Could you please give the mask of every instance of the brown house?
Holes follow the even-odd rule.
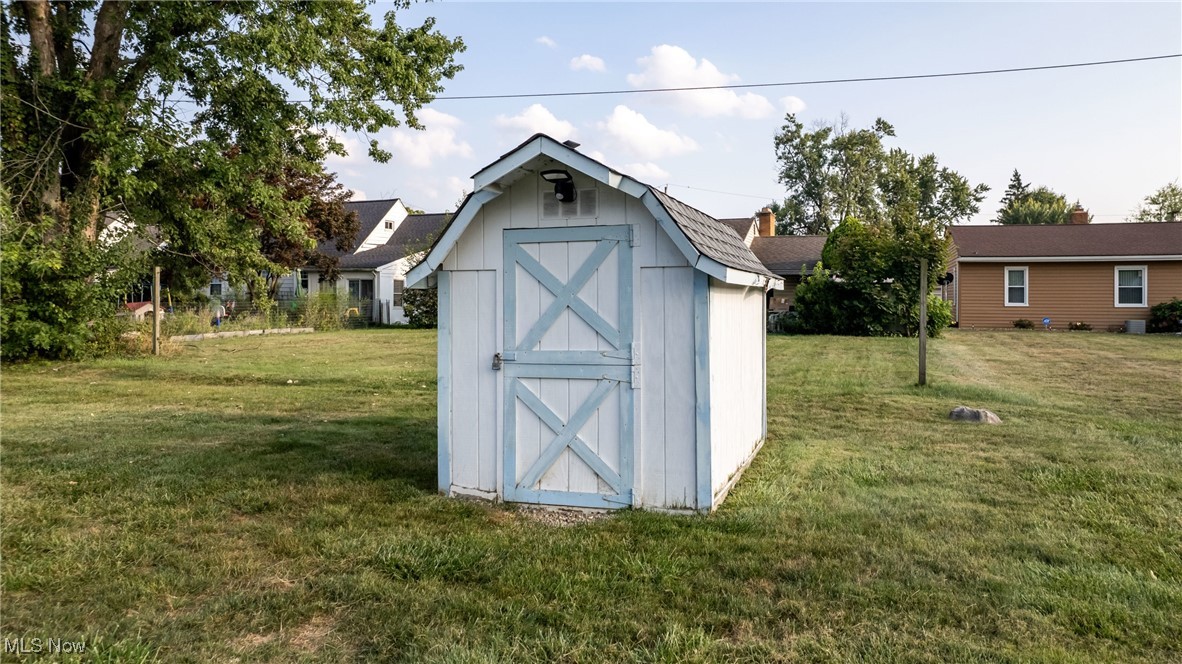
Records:
[[[1098,330],[1118,329],[1130,320],[1148,320],[1150,306],[1182,295],[1182,223],[1142,223],[1088,224],[1086,211],[1078,210],[1072,224],[1027,226],[956,226],[950,230],[953,243],[952,273],[956,276],[951,288],[954,318],[962,329],[1012,328],[1014,320],[1027,319],[1040,326],[1044,318],[1051,319],[1051,327],[1063,329],[1073,322],[1083,322]]]
[[[751,242],[751,249],[769,270],[783,278],[785,284],[784,289],[771,291],[768,306],[769,312],[788,311],[794,308],[795,290],[804,276],[811,275],[816,264],[820,261],[823,248],[827,239],[827,235],[812,235],[810,236],[758,236]]]
[[[821,255],[827,236],[823,235],[807,236],[775,236],[775,215],[770,209],[764,208],[751,218],[720,219],[721,222],[731,227],[769,271],[773,272],[784,280],[784,288],[771,290],[768,295],[768,312],[779,312],[793,310],[796,288],[803,276],[812,274],[814,265],[821,260]]]

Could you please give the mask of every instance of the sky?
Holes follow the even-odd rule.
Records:
[[[807,126],[846,115],[852,127],[869,127],[878,116],[893,124],[897,135],[886,144],[917,154],[935,153],[941,164],[991,189],[972,223],[991,220],[1014,168],[1033,186],[1046,186],[1089,208],[1097,223],[1123,221],[1146,195],[1182,177],[1182,59],[1173,59],[1075,69],[923,80],[788,86],[745,90],[483,100],[436,100],[416,113],[426,129],[392,128],[373,136],[395,155],[386,165],[372,162],[364,152],[368,136],[344,135],[350,157],[330,159],[328,166],[358,199],[400,198],[410,207],[430,212],[452,210],[471,187],[470,176],[538,131],[583,144],[579,150],[718,218],[747,216],[786,192],[778,180],[773,138],[791,111]],[[537,93],[759,83],[919,74],[1048,65],[1182,53],[1182,3],[599,3],[435,2],[398,10],[399,24],[410,26],[433,16],[442,34],[462,37],[468,49],[456,58],[464,67],[439,96]],[[371,10],[376,19],[396,6],[379,1]]]

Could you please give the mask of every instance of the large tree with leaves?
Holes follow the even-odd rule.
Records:
[[[1182,221],[1182,188],[1176,183],[1167,183],[1157,191],[1147,196],[1128,220],[1135,222],[1161,222]]]
[[[916,157],[899,148],[887,148],[884,141],[895,136],[895,128],[880,117],[870,128],[852,129],[845,115],[834,122],[818,123],[808,130],[793,114],[789,114],[774,141],[779,165],[779,180],[789,191],[783,202],[771,205],[779,220],[778,232],[786,234],[826,234],[843,220],[853,217],[869,223],[880,223],[888,219],[899,205],[911,206],[919,223],[931,223],[943,227],[976,214],[988,186],[971,184],[964,177],[940,164],[934,155]]]
[[[283,268],[263,251],[264,237],[310,249],[316,239],[307,218],[316,196],[288,196],[293,174],[307,179],[322,176],[324,156],[344,151],[329,130],[375,132],[402,124],[420,127],[414,111],[432,99],[459,69],[453,58],[463,42],[439,34],[431,20],[409,29],[397,23],[397,12],[408,5],[400,1],[375,27],[364,2],[184,2],[154,3],[34,0],[8,3],[2,18],[0,74],[4,167],[4,354],[77,355],[94,323],[112,304],[118,274],[103,233],[114,211],[133,220],[138,228],[156,227],[168,250],[240,280]],[[380,162],[390,157],[371,140],[369,154]],[[25,336],[36,333],[35,342],[8,343],[14,331]],[[33,282],[63,282],[61,288],[33,288]]]
[[[1029,184],[1024,182],[1019,172],[1015,168],[1010,183],[1002,197],[997,215],[992,221],[1004,225],[1028,225],[1069,224],[1074,207],[1068,203],[1066,197],[1046,187],[1031,188]]]

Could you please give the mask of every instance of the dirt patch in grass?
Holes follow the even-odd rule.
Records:
[[[525,521],[551,527],[569,527],[591,523],[611,518],[613,514],[608,511],[563,509],[546,507],[524,507],[517,512]]]
[[[289,642],[292,647],[302,652],[311,653],[315,652],[323,645],[325,640],[336,628],[337,620],[331,616],[317,615],[294,630]]]

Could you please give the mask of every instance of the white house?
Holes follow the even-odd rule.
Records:
[[[358,213],[359,231],[351,251],[343,252],[336,248],[335,241],[324,242],[316,249],[321,253],[338,256],[340,276],[335,282],[322,281],[319,271],[313,267],[298,270],[282,279],[280,286],[281,295],[299,292],[313,294],[331,288],[354,299],[371,303],[372,310],[368,314],[374,322],[385,323],[406,322],[402,304],[404,276],[418,255],[428,248],[441,229],[446,219],[446,214],[410,214],[399,199],[347,202],[346,209]]]
[[[765,340],[765,292],[782,285],[730,227],[545,135],[537,135],[474,175],[474,189],[422,262],[405,277],[410,287],[439,286],[439,487],[442,492],[518,502],[602,508],[634,507],[709,512],[721,502],[766,437]]]

